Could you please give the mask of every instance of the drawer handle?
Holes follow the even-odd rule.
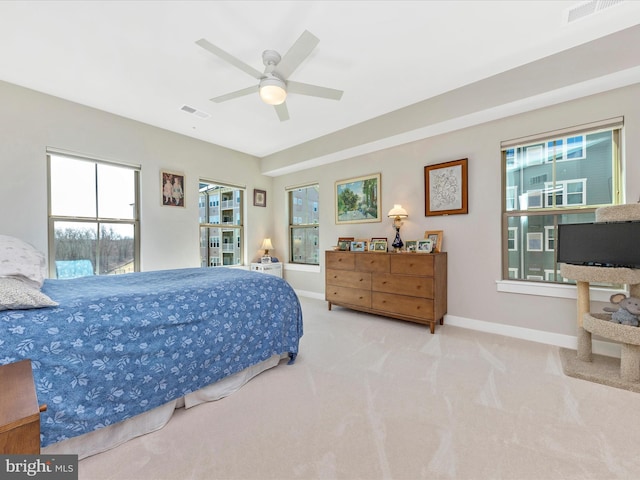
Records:
[[[387,281],[383,281],[382,284],[385,285],[387,284]]]

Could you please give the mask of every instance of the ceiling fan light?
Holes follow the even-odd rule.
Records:
[[[262,100],[269,105],[280,105],[285,101],[287,94],[284,83],[282,80],[275,78],[268,78],[261,81],[259,93]]]

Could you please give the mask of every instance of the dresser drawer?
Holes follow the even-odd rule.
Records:
[[[390,273],[396,274],[419,275],[434,276],[434,256],[430,254],[414,253],[408,253],[406,254],[398,254],[390,257]]]
[[[373,292],[372,297],[372,309],[380,311],[387,312],[393,316],[393,314],[417,318],[425,320],[433,320],[433,300],[429,299],[377,292]]]
[[[375,273],[372,278],[372,290],[374,291],[426,298],[434,299],[434,281],[432,277],[425,277],[406,275],[381,274]]]
[[[371,291],[369,290],[341,287],[339,286],[327,285],[325,294],[327,302],[338,304],[336,305],[346,304],[366,308],[371,308]]]
[[[326,252],[326,262],[325,269],[355,270],[355,256],[349,252]]]
[[[326,284],[331,285],[370,290],[371,288],[371,273],[363,272],[340,270],[327,269],[326,274]]]
[[[355,255],[355,266],[357,271],[372,272],[376,272],[389,273],[389,255],[377,253],[363,253]]]

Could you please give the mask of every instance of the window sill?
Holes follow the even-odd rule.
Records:
[[[547,284],[535,282],[499,280],[496,283],[498,292],[532,295],[549,297],[562,298],[577,299],[577,289],[575,285]],[[611,294],[615,291],[620,291],[620,289],[609,289],[600,287],[590,287],[590,300],[605,302],[609,302]]]
[[[321,273],[320,265],[312,265],[292,263],[284,263],[283,266],[285,270],[296,271],[316,273]]]

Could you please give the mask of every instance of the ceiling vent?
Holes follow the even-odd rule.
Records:
[[[570,8],[566,12],[565,23],[570,23],[602,11],[616,5],[623,3],[624,0],[593,0],[582,3]]]
[[[206,119],[212,116],[206,112],[199,110],[187,105],[182,105],[181,110],[188,113],[196,116],[202,119]]]

